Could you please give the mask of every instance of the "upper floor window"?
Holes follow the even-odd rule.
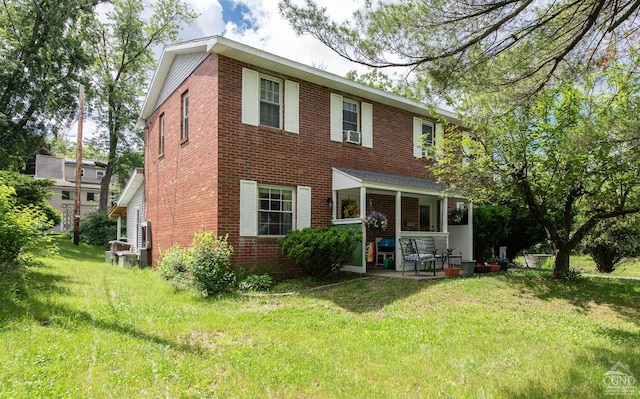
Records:
[[[422,133],[423,141],[425,146],[431,146],[435,145],[434,128],[433,123],[428,121],[422,121]]]
[[[266,126],[287,131],[293,133],[299,133],[299,93],[300,87],[299,83],[288,80],[279,79],[265,75],[251,69],[243,68],[242,73],[242,123],[254,126]]]
[[[181,137],[182,141],[186,141],[189,136],[189,95],[188,90],[182,94],[182,98],[181,105],[182,103],[181,116]]]
[[[330,98],[330,138],[332,141],[345,142],[362,145],[364,147],[373,148],[373,108],[372,104],[345,98],[339,94],[331,93]]]
[[[441,137],[443,133],[441,125],[425,119],[414,117],[413,120],[413,156],[420,158],[424,158],[430,155],[434,155],[435,147],[439,137]]]
[[[87,196],[86,197],[88,202],[94,201],[98,201],[99,199],[99,193],[89,192],[87,192]]]
[[[164,113],[160,115],[159,122],[159,153],[161,156],[164,152],[165,142],[165,117]]]
[[[260,80],[260,124],[263,125],[276,128],[280,128],[280,120],[281,86],[280,82],[272,79],[261,77]]]
[[[62,192],[61,196],[62,200],[74,200],[75,198],[74,192],[70,191],[62,191]]]
[[[351,100],[343,99],[342,104],[342,119],[343,131],[355,131],[359,132],[358,103]]]
[[[85,176],[85,169],[83,168],[81,168],[80,172],[80,176],[83,177]]]
[[[103,170],[96,170],[96,178],[99,180],[101,180],[104,176],[105,175],[105,171]]]

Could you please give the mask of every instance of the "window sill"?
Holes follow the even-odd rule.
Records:
[[[180,145],[183,146],[187,144],[188,144],[189,139],[187,138],[185,138],[181,140]]]

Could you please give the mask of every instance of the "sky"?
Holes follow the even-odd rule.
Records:
[[[297,37],[287,21],[280,16],[278,9],[278,0],[186,0],[200,16],[193,24],[184,27],[181,33],[181,41],[215,35],[220,35],[239,42],[301,63],[319,68],[343,76],[350,70],[365,71],[363,67],[340,57],[316,39],[307,35]],[[320,0],[319,3],[326,8],[330,17],[337,21],[347,20],[353,12],[363,6],[365,0]]]

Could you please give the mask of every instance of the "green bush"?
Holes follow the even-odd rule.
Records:
[[[60,224],[61,220],[61,216],[60,212],[47,203],[52,194],[49,187],[54,184],[54,180],[48,179],[34,179],[33,177],[16,172],[8,171],[0,171],[0,185],[12,186],[15,190],[15,204],[18,206],[31,206],[43,212],[46,216],[51,227]]]
[[[481,262],[490,260],[494,257],[495,247],[502,243],[507,236],[509,231],[509,220],[511,212],[510,209],[504,206],[484,206],[473,209],[473,224],[474,238],[473,242],[475,259]]]
[[[176,244],[167,251],[160,251],[160,260],[158,263],[160,275],[164,278],[178,291],[190,289],[192,285],[192,279],[189,272],[189,251],[183,250]]]
[[[190,252],[189,263],[195,288],[204,296],[217,294],[235,286],[236,282],[235,275],[231,269],[230,264],[230,260],[234,249],[227,243],[227,236],[217,238],[213,232],[199,232],[195,234]]]
[[[359,233],[350,229],[341,229],[325,226],[317,228],[306,228],[302,230],[292,230],[283,238],[278,241],[282,254],[297,264],[307,275],[318,277],[326,275],[341,268],[352,256],[360,237]]]
[[[584,251],[589,254],[596,264],[598,271],[605,273],[610,273],[614,271],[616,267],[624,258],[636,256],[640,251],[640,218],[634,215],[601,221],[586,237],[584,243]]]
[[[17,268],[20,262],[25,260],[31,255],[42,255],[53,249],[51,242],[45,231],[53,225],[41,209],[32,205],[27,206],[17,205],[15,199],[15,191],[13,187],[0,185],[0,269],[9,268]]]
[[[240,290],[247,291],[267,291],[271,289],[275,283],[273,278],[267,274],[261,275],[250,275],[240,282],[238,286]]]
[[[193,289],[203,296],[215,295],[236,286],[236,274],[231,269],[230,259],[234,249],[227,243],[227,236],[217,237],[211,232],[199,232],[194,235],[192,246],[186,249],[182,249],[177,245],[160,253],[159,270],[162,276],[177,290]]]
[[[109,219],[107,211],[97,211],[86,215],[80,223],[80,232],[79,237],[80,241],[91,245],[100,246],[107,248],[109,247],[109,241],[116,239],[117,229],[117,221]]]

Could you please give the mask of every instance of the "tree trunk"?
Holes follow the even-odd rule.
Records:
[[[554,271],[554,278],[559,279],[563,278],[569,270],[569,261],[571,250],[572,249],[567,246],[562,245],[557,247]]]

